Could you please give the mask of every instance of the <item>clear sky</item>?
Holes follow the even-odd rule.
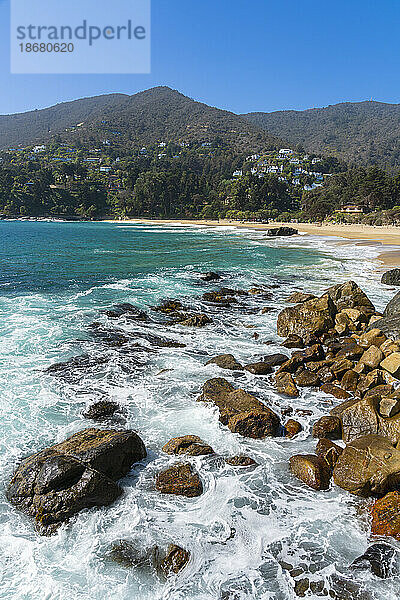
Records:
[[[336,0],[332,2],[318,0],[152,0],[152,75],[11,75],[9,65],[9,0],[0,0],[0,114],[24,111],[82,97],[114,92],[131,94],[157,85],[168,85],[195,99],[236,112],[267,111],[293,108],[302,109],[348,101],[374,100],[400,103],[400,0]],[[113,1],[108,3],[112,14]]]

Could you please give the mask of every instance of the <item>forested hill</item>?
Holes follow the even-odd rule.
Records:
[[[99,111],[108,110],[115,110],[127,96],[120,94],[110,94],[61,103],[48,108],[15,114],[0,116],[0,149],[21,145],[26,145],[48,141],[52,135],[62,132],[67,128],[93,118]]]
[[[85,143],[89,139],[93,142],[101,142],[106,138],[119,141],[119,145],[130,147],[139,144],[149,144],[160,140],[173,141],[212,141],[218,138],[234,147],[239,151],[264,149],[281,145],[282,141],[238,115],[197,102],[168,87],[158,87],[130,96],[119,94],[95,97],[57,105],[47,109],[14,115],[0,117],[0,147],[5,148],[19,144],[45,143],[55,137],[60,141]]]
[[[276,134],[290,143],[303,145],[307,151],[328,155],[335,155],[351,163],[376,164],[394,171],[400,167],[400,104],[389,104],[370,101],[355,103],[345,103],[333,105],[323,108],[316,108],[303,111],[280,111],[269,113],[257,112],[244,115],[250,123],[263,128],[271,134]]]

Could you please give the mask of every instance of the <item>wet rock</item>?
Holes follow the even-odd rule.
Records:
[[[234,296],[236,291],[234,290],[229,290],[233,295],[229,295],[228,291],[225,287],[220,290],[218,290],[204,293],[202,298],[206,302],[226,307],[228,307],[233,303],[238,302]]]
[[[399,487],[400,483],[400,451],[395,449],[388,438],[377,435],[367,435],[354,440],[348,444],[338,459],[333,472],[334,481],[337,485],[353,494],[367,497],[371,495],[382,495]]]
[[[382,275],[381,282],[382,283],[386,285],[395,286],[400,286],[400,270],[399,268],[395,268],[386,272]]]
[[[263,288],[259,287],[254,287],[246,291],[249,295],[258,296],[259,296],[266,300],[270,300],[274,297],[272,293],[267,291]]]
[[[389,384],[381,384],[383,385],[378,385],[367,391],[364,395],[364,399],[375,399],[380,400],[382,396],[386,396],[390,394],[393,390],[393,386]]]
[[[277,236],[290,236],[298,234],[298,230],[290,227],[285,227],[283,226],[281,227],[269,229],[267,231],[267,235],[276,237]]]
[[[341,422],[339,418],[335,416],[323,416],[315,423],[313,427],[312,432],[313,437],[318,438],[326,438],[336,440],[341,439],[342,435],[342,429]]]
[[[294,437],[303,430],[303,428],[301,424],[297,421],[293,419],[289,419],[285,425],[285,436],[289,438],[293,438]]]
[[[335,374],[338,379],[342,378],[346,372],[350,370],[354,367],[354,363],[351,360],[347,359],[342,359],[338,360],[334,360],[330,366],[330,370]]]
[[[275,375],[275,380],[277,391],[282,394],[295,398],[299,396],[300,394],[298,389],[291,374],[283,372]]]
[[[398,551],[393,547],[387,544],[381,543],[376,543],[369,547],[363,555],[355,559],[351,565],[351,568],[357,570],[368,570],[378,577],[384,579],[393,575],[397,572],[396,566]]]
[[[155,311],[160,312],[165,314],[169,314],[177,312],[182,310],[186,310],[182,303],[178,300],[172,299],[167,299],[159,303],[161,304],[152,308]]]
[[[333,408],[330,412],[331,416],[338,417],[342,424],[342,430],[343,440],[348,442],[360,437],[370,434],[377,434],[379,425],[377,411],[377,401],[373,399],[363,399],[351,399]]]
[[[271,306],[265,306],[267,307],[263,307],[261,311],[261,314],[267,314],[274,311],[275,309],[275,307]]]
[[[381,367],[387,371],[392,375],[398,379],[400,379],[400,352],[394,352],[381,361]]]
[[[166,557],[162,561],[160,565],[162,571],[166,578],[174,574],[177,574],[186,566],[190,559],[190,553],[186,550],[172,543],[168,548]]]
[[[271,367],[279,366],[286,362],[288,360],[288,356],[284,354],[280,353],[274,353],[276,354],[267,355],[262,358],[262,362],[270,366]]]
[[[214,450],[199,437],[192,435],[186,435],[181,437],[173,438],[163,446],[162,450],[168,454],[176,454],[174,455],[187,454],[192,456],[209,455],[214,454]]]
[[[127,318],[137,320],[143,322],[148,322],[149,318],[147,314],[142,310],[136,307],[129,303],[122,303],[114,306],[109,310],[104,311],[105,315],[110,318],[118,318],[122,316],[126,316]]]
[[[336,313],[335,305],[328,294],[326,294],[320,298],[309,300],[300,304],[285,309],[279,313],[277,323],[277,334],[284,337],[294,334],[304,338],[308,334],[319,335],[324,333],[331,329],[334,325],[334,317]]]
[[[215,357],[209,360],[206,364],[207,365],[211,364],[215,364],[221,368],[229,370],[241,370],[243,369],[242,365],[238,362],[232,354],[223,354]]]
[[[257,439],[262,439],[266,437],[275,437],[279,435],[280,431],[280,419],[274,412],[266,407],[264,407],[262,411],[254,411],[239,413],[229,419],[228,426],[233,433],[238,433],[242,436]]]
[[[164,494],[181,495],[187,497],[195,497],[200,496],[203,492],[203,485],[198,475],[190,464],[186,463],[178,463],[160,472],[156,478],[156,486],[157,490]]]
[[[211,402],[219,408],[219,420],[233,431],[249,437],[253,437],[257,434],[262,438],[268,435],[277,435],[280,424],[279,417],[265,405],[250,394],[241,389],[235,389],[234,386],[224,379],[220,378],[214,378],[206,382],[203,387],[202,393],[198,400],[201,401]]]
[[[281,345],[289,349],[294,348],[304,348],[304,342],[302,338],[298,335],[294,334],[290,334],[287,338]]]
[[[340,312],[345,309],[352,308],[358,308],[362,307],[371,313],[375,313],[375,307],[364,292],[361,289],[354,281],[349,281],[345,283],[333,286],[327,290],[327,294],[331,297],[336,307],[336,312]]]
[[[295,455],[290,458],[290,472],[304,483],[315,490],[325,490],[329,488],[331,473],[326,462],[319,457],[314,455]]]
[[[390,301],[387,305],[385,309],[383,314],[385,318],[392,317],[399,315],[400,315],[400,292],[398,292]]]
[[[90,356],[86,354],[79,356],[73,357],[64,362],[58,362],[48,367],[44,372],[47,374],[69,378],[70,375],[76,372],[86,371],[98,367],[107,363],[108,361],[107,357],[101,356]]]
[[[258,464],[255,460],[247,456],[243,455],[240,455],[231,457],[225,459],[225,462],[231,466],[242,467],[253,466],[257,466]]]
[[[390,317],[385,316],[374,323],[373,327],[378,327],[387,337],[394,341],[400,339],[400,313]],[[399,294],[399,301],[400,299],[400,292]]]
[[[199,278],[202,280],[206,282],[217,281],[221,279],[222,278],[221,275],[215,272],[210,271],[210,272],[205,273]]]
[[[112,544],[108,557],[115,562],[127,568],[154,568],[158,562],[158,550],[157,545],[151,548],[145,549],[138,547],[128,540],[118,540]]]
[[[322,367],[317,371],[317,374],[319,378],[324,384],[326,383],[330,383],[335,380],[335,376],[330,369],[329,366],[326,365]]]
[[[87,409],[83,414],[84,418],[91,419],[97,421],[103,421],[112,418],[117,411],[118,411],[120,407],[117,403],[111,401],[101,400],[91,405]]]
[[[7,497],[15,506],[35,519],[38,530],[42,533],[49,534],[54,532],[59,525],[84,508],[110,505],[123,491],[115,482],[128,473],[133,464],[143,459],[146,455],[145,446],[137,434],[131,431],[122,431],[87,429],[75,434],[63,442],[50,447],[24,460],[16,471],[7,489]]]
[[[343,450],[342,448],[330,440],[325,438],[320,438],[316,447],[316,452],[317,456],[324,460],[332,471],[339,457]]]
[[[293,378],[297,386],[302,387],[316,387],[321,383],[317,374],[307,369],[303,369],[296,373]]]
[[[387,339],[385,335],[381,330],[375,327],[364,333],[360,337],[359,342],[360,346],[364,348],[368,348],[372,346],[380,347]]]
[[[392,417],[400,413],[400,392],[398,391],[390,395],[380,399],[379,406],[379,414],[384,417]]]
[[[257,362],[248,364],[243,368],[247,371],[253,374],[258,375],[266,375],[271,373],[273,369],[272,368],[272,367],[265,362],[261,361]]]
[[[359,345],[355,343],[356,344],[348,345],[343,348],[336,354],[336,358],[342,358],[351,360],[355,360],[360,358],[363,354],[364,352],[364,348]]]
[[[346,399],[350,397],[350,394],[345,390],[338,386],[333,384],[334,383],[325,383],[321,386],[320,390],[329,395],[331,395],[338,399]]]
[[[316,298],[316,296],[312,294],[299,292],[295,292],[290,295],[290,296],[286,298],[286,302],[291,303],[298,304],[304,302],[308,300],[311,300]]]
[[[371,532],[373,535],[386,536],[390,536],[400,541],[400,492],[394,491],[389,493],[375,502],[371,510],[372,517]]]
[[[96,342],[99,342],[113,348],[116,347],[121,347],[128,344],[131,340],[131,337],[121,330],[119,329],[112,329],[105,327],[100,323],[91,323],[89,327],[91,334]]]
[[[204,314],[197,314],[199,315],[194,315],[190,317],[179,322],[180,325],[190,327],[195,327],[200,328],[212,323],[213,322],[211,318]]]

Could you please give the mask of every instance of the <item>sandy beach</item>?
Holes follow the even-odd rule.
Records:
[[[179,223],[191,225],[218,226],[231,226],[242,228],[262,230],[282,226],[294,227],[301,233],[307,233],[311,235],[328,236],[343,238],[350,240],[359,240],[360,245],[370,244],[376,246],[393,246],[398,248],[392,248],[387,250],[383,248],[378,260],[382,263],[382,267],[387,267],[400,265],[400,227],[388,226],[371,226],[358,224],[350,225],[327,224],[293,223],[273,222],[266,224],[225,220],[186,220],[182,219],[176,220],[148,219],[139,218],[135,219],[123,220],[128,223],[169,224]]]

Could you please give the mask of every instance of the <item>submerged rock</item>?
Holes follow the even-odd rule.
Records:
[[[119,405],[115,402],[104,400],[100,400],[87,408],[83,413],[83,415],[85,418],[97,421],[103,421],[112,418],[116,412],[120,409]]]
[[[197,314],[199,315],[194,315],[190,317],[179,322],[180,325],[190,327],[203,327],[213,322],[211,318],[204,314]]]
[[[221,279],[222,278],[221,275],[215,272],[210,271],[201,275],[200,279],[206,282],[216,281]]]
[[[122,303],[114,306],[109,310],[104,311],[105,315],[110,318],[118,318],[122,316],[126,316],[127,318],[136,320],[144,322],[148,322],[149,318],[147,314],[142,310],[136,307],[129,303]]]
[[[225,459],[225,462],[231,466],[239,467],[256,466],[259,464],[253,459],[247,456],[243,455],[239,455],[237,456],[230,457]]]
[[[192,435],[188,435],[180,437],[173,438],[163,446],[162,450],[168,454],[176,454],[174,455],[187,454],[192,456],[209,455],[214,454],[214,450],[199,437]]]
[[[203,486],[200,478],[189,463],[178,463],[160,472],[156,478],[156,486],[157,490],[164,494],[181,495],[187,497],[195,497],[200,496],[203,492]]]
[[[296,235],[298,234],[298,230],[294,228],[290,227],[277,227],[279,228],[275,228],[269,229],[267,231],[267,235],[276,237],[277,236],[289,236]]]
[[[119,540],[113,543],[110,551],[108,557],[115,562],[127,568],[156,568],[159,561],[159,550],[157,546],[154,546],[150,548],[142,548],[134,544],[128,540]]]
[[[368,570],[378,577],[383,579],[398,573],[397,567],[398,551],[393,547],[387,544],[381,543],[376,543],[369,547],[363,555],[355,559],[351,565],[351,568],[357,570]]]
[[[173,574],[177,574],[186,566],[190,559],[190,552],[174,544],[170,544],[168,548],[166,557],[161,561],[160,566],[163,573],[166,578]]]
[[[53,533],[57,527],[82,509],[108,505],[121,495],[122,490],[116,481],[128,473],[133,464],[143,459],[146,455],[146,450],[142,441],[134,431],[122,431],[87,429],[75,434],[66,440],[49,448],[31,456],[23,461],[16,471],[7,488],[7,497],[15,506],[35,519],[38,530],[45,534]]]

